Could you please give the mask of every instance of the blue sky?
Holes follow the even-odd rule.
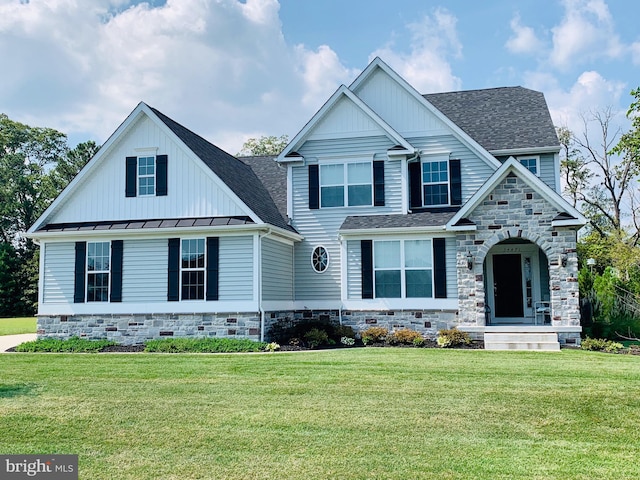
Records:
[[[92,139],[102,144],[140,100],[146,102],[233,154],[247,138],[263,135],[295,135],[341,83],[348,85],[374,56],[379,56],[422,93],[518,85],[543,91],[556,124],[582,130],[581,113],[612,106],[617,124],[628,127],[624,114],[630,103],[629,91],[640,85],[640,40],[635,3],[630,0],[540,0],[536,1],[398,0],[177,0],[144,2],[121,0],[0,0],[0,56],[3,60],[3,72],[0,76],[0,110],[11,118],[32,125],[54,127],[68,134],[72,143]]]

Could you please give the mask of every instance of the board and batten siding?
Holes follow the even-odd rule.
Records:
[[[262,284],[263,300],[269,301],[282,300],[292,301],[294,296],[293,271],[293,245],[265,237],[262,241]]]
[[[220,181],[212,178],[212,172],[199,160],[195,160],[192,155],[165,133],[161,127],[144,115],[135,124],[132,129],[117,142],[90,174],[84,177],[83,181],[63,205],[47,222],[51,223],[191,217],[228,216],[236,216],[247,215],[247,211],[220,187]],[[167,175],[168,191],[167,196],[149,196],[125,197],[125,157],[130,156],[156,155],[157,154],[168,154],[168,168]],[[158,148],[152,151],[137,151],[139,148]]]
[[[168,256],[168,250],[167,239],[142,239],[140,240],[124,240],[123,245],[123,262],[122,303],[135,302],[167,302]]]
[[[46,304],[65,304],[73,302],[74,292],[74,276],[75,246],[75,242],[64,242],[60,243],[43,243],[41,247],[44,258],[42,302]]]
[[[249,235],[243,236],[221,236],[219,240],[219,300],[253,300],[253,288],[254,284],[253,265],[253,257],[254,253],[253,242],[253,236]]]

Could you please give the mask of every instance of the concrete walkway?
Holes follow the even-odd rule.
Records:
[[[10,348],[14,347],[22,343],[30,341],[36,340],[37,334],[19,334],[17,335],[8,335],[0,336],[0,352],[5,352]]]

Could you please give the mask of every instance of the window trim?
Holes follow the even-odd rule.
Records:
[[[156,197],[157,183],[156,177],[157,173],[157,160],[156,155],[147,155],[143,154],[137,156],[136,168],[136,177],[138,197]],[[153,168],[153,173],[151,174],[145,173],[144,175],[140,173],[141,164],[140,163],[143,159],[148,161],[150,159],[152,160]],[[153,183],[152,185],[153,189],[152,193],[142,193],[141,179],[153,178]],[[144,187],[148,189],[148,184]],[[145,166],[148,168],[148,165]]]
[[[436,299],[435,274],[435,265],[434,242],[434,238],[390,238],[382,240],[372,240],[372,265],[373,287],[373,299],[399,299],[403,300],[410,299]],[[429,242],[431,254],[431,266],[427,268],[406,267],[406,242],[416,240]],[[430,270],[431,280],[431,296],[425,297],[407,297],[406,271],[415,271],[417,270]],[[397,271],[400,271],[400,297],[379,297],[377,294],[376,281],[376,271]],[[377,246],[381,242],[400,242],[400,251],[399,268],[387,267],[377,268],[375,261],[375,254]]]
[[[319,208],[336,208],[373,207],[375,202],[374,193],[374,160],[369,158],[354,158],[342,162],[324,163],[319,164],[318,172],[319,200]],[[369,186],[370,190],[370,204],[352,205],[349,202],[349,195],[348,191],[350,186]],[[349,166],[354,164],[368,164],[369,168],[369,183],[349,183]],[[342,190],[343,196],[342,205],[328,206],[323,205],[323,188],[328,187],[335,187],[342,186]],[[343,169],[343,182],[340,184],[331,184],[323,185],[323,167],[335,166],[342,165]]]
[[[206,237],[180,237],[179,262],[179,300],[188,302],[193,301],[205,301],[207,292],[207,246]],[[203,293],[202,298],[184,298],[183,291],[184,293],[183,272],[199,272],[199,271],[203,272]],[[183,267],[183,248],[184,242],[195,241],[202,241],[203,249],[203,260],[202,267]]]
[[[449,160],[449,156],[425,156],[420,159],[420,172],[421,194],[422,204],[423,208],[431,208],[446,207],[451,205],[451,176]],[[447,179],[446,181],[430,182],[424,182],[424,165],[427,163],[445,163],[446,167]],[[447,193],[447,203],[439,204],[426,204],[425,199],[425,185],[446,185]]]
[[[522,155],[524,156],[520,156],[516,157],[516,159],[520,164],[521,165],[528,170],[533,174],[538,177],[540,177],[540,156],[538,155]],[[527,166],[522,163],[523,160],[535,160],[536,164],[536,171],[535,173],[530,170]]]
[[[112,274],[112,259],[111,250],[112,246],[110,240],[105,241],[99,240],[97,241],[87,241],[86,245],[85,260],[85,273],[84,277],[85,283],[85,303],[109,303],[110,301]],[[89,261],[90,255],[90,246],[97,244],[106,244],[107,247],[109,266],[108,270],[91,270]],[[103,300],[89,300],[89,290],[90,286],[89,279],[90,275],[106,274],[108,279],[106,289],[106,298]]]
[[[313,249],[310,258],[313,271],[318,274],[323,274],[327,272],[329,268],[330,262],[330,255],[328,249],[323,245],[316,245]],[[316,255],[316,251],[319,251],[321,249],[324,251],[326,259],[324,267],[322,270],[319,270],[314,262]]]

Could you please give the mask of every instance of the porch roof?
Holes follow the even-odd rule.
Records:
[[[398,215],[399,214],[382,215],[348,216],[340,227],[340,231],[344,233],[349,233],[355,230],[382,229],[414,228],[435,227],[444,227],[449,220],[455,215],[456,211],[442,211],[438,212],[423,212]]]

